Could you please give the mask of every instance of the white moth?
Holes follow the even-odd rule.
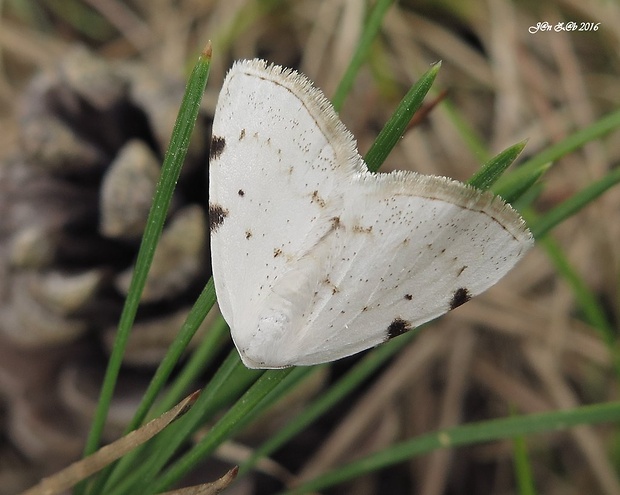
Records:
[[[356,149],[356,142],[324,95],[304,75],[258,60],[236,62],[225,78],[215,113],[211,146],[209,200],[213,275],[219,305],[244,364],[250,368],[281,368],[296,365],[310,365],[336,360],[372,347],[452,310],[498,282],[532,245],[532,237],[518,213],[498,197],[444,177],[428,176],[406,171],[371,174]]]

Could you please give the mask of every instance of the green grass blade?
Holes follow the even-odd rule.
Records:
[[[139,251],[133,276],[120,320],[117,334],[109,360],[92,425],[84,451],[85,457],[97,450],[111,402],[126,346],[158,240],[161,234],[174,189],[188,148],[190,138],[200,107],[200,100],[208,78],[211,54],[209,45],[199,58],[190,77],[173,131],[170,144],[165,156],[161,175],[157,186],[153,203],[148,217],[142,242]],[[75,494],[83,494],[86,486],[84,482],[75,488]]]
[[[524,182],[545,164],[551,163],[591,141],[601,137],[619,127],[620,127],[620,110],[609,114],[587,127],[575,132],[560,142],[547,148],[539,153],[534,157],[527,161],[514,171],[507,174],[498,181],[497,187],[501,188],[509,181]]]
[[[174,406],[189,390],[192,385],[221,349],[223,344],[230,341],[229,330],[227,325],[223,318],[218,317],[198,347],[192,353],[188,361],[179,374],[166,394],[154,409],[153,415],[157,416]]]
[[[477,131],[473,128],[471,124],[466,121],[459,112],[450,99],[446,98],[442,103],[442,111],[445,112],[454,126],[457,133],[471,152],[472,156],[479,157],[479,160],[485,160],[490,156],[485,142]]]
[[[517,481],[518,491],[519,495],[536,495],[536,493],[532,471],[524,436],[518,436],[513,440],[514,464],[515,477]]]
[[[467,182],[472,186],[482,190],[488,190],[501,176],[509,166],[513,163],[523,150],[527,141],[523,141],[511,146],[486,162]]]
[[[552,165],[547,163],[548,164],[542,164],[527,175],[521,175],[517,177],[513,175],[506,180],[503,180],[501,184],[492,186],[491,191],[495,194],[500,196],[507,202],[512,204],[520,200],[523,196],[527,196],[532,190],[533,187]],[[536,196],[532,196],[532,200]]]
[[[549,412],[519,417],[512,417],[485,421],[469,425],[464,425],[425,435],[395,445],[375,454],[370,455],[329,472],[281,494],[299,495],[318,491],[386,467],[441,448],[451,448],[479,443],[556,430],[562,430],[582,424],[594,424],[606,422],[616,422],[620,420],[620,402],[612,402],[565,410]]]
[[[186,154],[190,136],[199,111],[200,99],[207,81],[210,65],[210,51],[201,55],[194,69],[187,88],[172,135],[170,146],[165,158],[160,179],[158,183],[153,205],[149,214],[134,273],[125,305],[120,319],[118,335],[113,348],[99,402],[98,410],[85,449],[86,456],[95,451],[98,446],[126,344],[145,283],[157,242],[161,234],[165,218],[180,171]]]
[[[371,46],[379,31],[384,17],[387,11],[395,0],[377,0],[376,4],[369,16],[361,37],[357,44],[356,50],[338,86],[332,99],[332,103],[337,112],[341,109],[346,97],[350,92],[355,78],[361,66],[364,62],[367,56]]]
[[[589,204],[609,189],[620,182],[620,168],[612,171],[601,179],[591,184],[554,208],[538,219],[532,225],[531,230],[534,237],[538,239],[544,236],[553,228]]]
[[[126,429],[125,433],[131,431],[139,426],[144,420],[157,396],[162,389],[177,363],[209,311],[215,302],[215,289],[212,279],[210,279],[190,312],[178,335],[170,346],[155,374],[132,420]],[[164,404],[164,410],[170,408]],[[173,400],[171,406],[177,401]]]
[[[412,87],[401,101],[389,120],[378,135],[365,157],[365,161],[368,167],[371,172],[376,172],[389,154],[402,137],[412,117],[422,104],[424,98],[430,89],[440,68],[440,62],[432,66]]]

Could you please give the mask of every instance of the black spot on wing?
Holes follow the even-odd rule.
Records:
[[[245,193],[243,189],[239,189],[238,191],[238,195],[241,197],[242,197],[246,194]]]
[[[217,136],[213,135],[211,139],[210,154],[210,160],[216,159],[220,157],[225,148],[226,143],[224,138]]]
[[[243,140],[244,139],[246,134],[246,130],[244,129],[242,129],[239,136],[239,141]]]
[[[466,288],[458,288],[454,293],[452,299],[450,303],[450,311],[456,308],[469,301],[472,296]]]
[[[400,335],[408,331],[412,328],[410,322],[406,321],[401,318],[397,317],[392,321],[388,327],[387,332],[387,340],[391,339]]]
[[[209,203],[209,224],[210,232],[213,233],[217,230],[224,220],[228,215],[228,211],[221,206],[213,203]]]
[[[407,300],[411,301],[413,298],[414,297],[410,294],[405,294],[404,298]]]

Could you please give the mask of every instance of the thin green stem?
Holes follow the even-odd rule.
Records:
[[[400,443],[324,474],[299,486],[280,494],[295,495],[316,492],[360,476],[441,448],[451,448],[543,432],[566,429],[581,424],[594,424],[606,422],[617,422],[620,418],[620,402],[608,403],[518,417],[512,417],[479,422],[474,424],[460,426],[437,432],[420,436],[408,441]]]
[[[93,421],[84,450],[84,456],[91,454],[98,448],[122,363],[124,353],[146,281],[157,243],[163,229],[164,222],[189,144],[189,140],[200,108],[200,96],[204,91],[210,68],[211,53],[210,44],[200,56],[191,76],[184,97],[173,131],[169,148],[165,156],[161,175],[156,189],[154,201],[148,217],[133,276],[118,327],[118,331],[109,360]],[[82,495],[86,487],[84,482],[75,488],[75,494]]]
[[[517,169],[501,178],[497,183],[497,187],[501,188],[506,182],[511,181],[522,182],[535,173],[542,167],[559,159],[589,142],[599,138],[620,127],[620,109],[600,119],[591,125],[572,134],[560,142],[550,146],[537,154],[532,158],[524,163]]]
[[[438,63],[421,76],[419,80],[411,87],[377,137],[364,158],[369,170],[373,172],[377,171],[386,158],[402,137],[410,121],[414,114],[420,107],[425,97],[432,85],[440,68],[440,64]]]

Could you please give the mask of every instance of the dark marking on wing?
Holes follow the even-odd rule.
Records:
[[[239,141],[243,140],[244,139],[246,134],[246,130],[244,129],[242,129],[239,136]]]
[[[274,249],[274,258],[275,258],[281,255],[282,254],[282,250],[278,248]]]
[[[334,284],[333,284],[329,278],[330,277],[326,277],[323,281],[322,283],[325,285],[330,286],[332,290],[332,295],[334,295],[339,292],[339,288]]]
[[[209,203],[209,224],[210,232],[213,233],[217,230],[224,220],[228,215],[228,211],[221,206],[213,203]]]
[[[454,293],[452,299],[450,303],[450,311],[462,305],[470,300],[472,296],[466,288],[458,288]]]
[[[226,145],[225,138],[213,135],[211,139],[210,154],[210,160],[216,159],[220,157],[224,150]]]
[[[411,301],[413,298],[414,297],[410,294],[405,294],[404,298],[407,300]]]
[[[316,203],[322,208],[326,206],[325,200],[320,197],[319,193],[316,189],[312,194],[311,201],[312,203]]]
[[[355,233],[365,233],[369,234],[372,233],[373,226],[365,227],[364,227],[360,225],[355,225],[354,227],[353,225],[352,231]]]
[[[397,317],[392,321],[388,327],[387,332],[387,340],[388,340],[403,334],[411,329],[411,323],[401,318]]]
[[[242,197],[246,194],[245,193],[243,189],[239,189],[238,194],[241,198]]]
[[[246,241],[247,240],[249,240],[252,236],[253,235],[251,231],[249,230],[247,230],[245,234]]]
[[[463,272],[463,271],[469,266],[465,265],[458,271],[457,276],[457,277],[460,276]]]

